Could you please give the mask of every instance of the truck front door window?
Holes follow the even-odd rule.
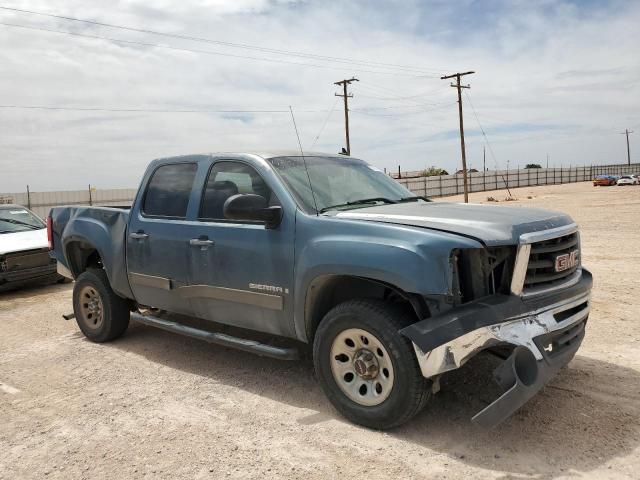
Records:
[[[224,161],[213,164],[203,194],[199,217],[203,220],[224,220],[223,208],[225,201],[233,195],[242,194],[256,194],[264,197],[270,206],[279,205],[279,201],[258,173],[251,167],[245,164],[237,162]]]

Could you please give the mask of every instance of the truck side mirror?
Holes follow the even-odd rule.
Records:
[[[223,214],[225,218],[230,220],[259,221],[264,222],[267,229],[271,229],[275,228],[280,224],[282,217],[282,207],[278,206],[268,206],[266,199],[260,195],[250,194],[238,194],[230,197],[226,200],[223,206]]]

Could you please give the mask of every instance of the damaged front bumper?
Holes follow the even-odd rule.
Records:
[[[472,418],[474,422],[486,427],[495,426],[510,416],[533,396],[564,366],[570,362],[583,340],[590,307],[591,274],[583,268],[580,281],[571,287],[542,296],[528,298],[512,295],[499,295],[463,305],[438,316],[423,320],[401,330],[413,343],[422,373],[426,378],[432,378],[460,367],[468,360],[479,352],[488,348],[507,345],[515,347],[510,357],[495,370],[494,376],[499,385],[506,390],[504,394]]]

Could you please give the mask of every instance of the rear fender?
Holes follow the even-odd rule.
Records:
[[[77,210],[71,217],[62,233],[64,257],[67,266],[76,279],[86,268],[86,254],[78,254],[76,249],[94,249],[98,254],[113,290],[119,295],[126,298],[134,298],[128,282],[126,268],[126,242],[127,216],[124,212],[113,209],[82,208]]]

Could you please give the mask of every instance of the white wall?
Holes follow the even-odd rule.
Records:
[[[70,205],[130,206],[136,193],[137,189],[114,189],[108,190],[96,189],[92,189],[91,194],[88,189],[79,191],[37,192],[30,192],[28,195],[26,191],[17,193],[0,193],[0,203],[14,203],[29,207],[37,214],[43,218],[47,216],[51,208],[55,206]]]

